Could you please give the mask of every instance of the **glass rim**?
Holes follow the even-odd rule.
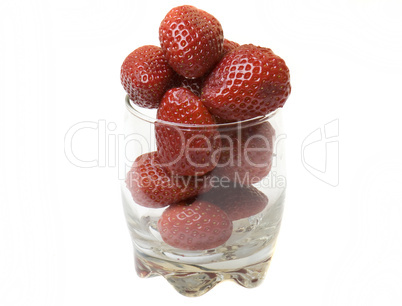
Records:
[[[193,124],[179,123],[167,121],[155,118],[145,114],[141,112],[141,108],[135,105],[131,100],[127,94],[125,100],[126,109],[134,116],[146,122],[153,124],[160,124],[174,126],[184,128],[191,128],[193,129],[198,127],[201,128],[205,128],[209,127],[214,128],[232,128],[241,125],[252,125],[261,123],[266,121],[270,119],[276,115],[281,109],[281,108],[275,110],[263,116],[258,116],[253,118],[232,122],[226,123],[204,124],[206,125]]]

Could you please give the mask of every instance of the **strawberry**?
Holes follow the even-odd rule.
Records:
[[[230,219],[234,221],[252,216],[258,214],[267,206],[268,202],[267,196],[256,188],[252,186],[228,185],[230,186],[223,186],[219,188],[213,188],[208,192],[199,196],[197,199],[209,202],[214,204],[226,212]]]
[[[216,206],[206,201],[196,201],[190,204],[182,203],[170,205],[162,214],[157,225],[163,241],[173,247],[186,250],[205,250],[217,247],[225,243],[231,236],[233,225],[227,214]]]
[[[156,151],[139,156],[134,162],[126,177],[126,183],[127,187],[131,193],[133,198],[136,203],[149,208],[161,208],[173,203],[176,203],[185,199],[193,197],[200,193],[208,191],[211,187],[209,183],[209,176],[197,177],[173,177],[162,168]]]
[[[142,107],[149,108],[157,108],[162,97],[167,89],[171,87],[172,80],[174,73],[173,69],[169,66],[161,48],[156,46],[148,45],[147,46],[143,46],[135,50],[126,57],[121,67],[121,73],[120,75],[122,84],[132,102]]]
[[[174,77],[174,87],[182,87],[188,89],[198,96],[201,96],[202,85],[205,79],[204,77],[193,79],[189,79],[182,76],[176,73]]]
[[[220,137],[213,118],[197,96],[189,90],[184,88],[175,88],[168,91],[163,98],[157,113],[157,119],[174,123],[175,124],[168,124],[161,122],[157,122],[155,129],[158,154],[163,165],[168,171],[176,175],[202,175],[212,170],[216,165],[219,159]]]
[[[269,122],[252,122],[241,124],[230,124],[220,129],[221,139],[221,150],[220,159],[217,166],[213,171],[213,174],[222,177],[227,178],[231,181],[236,182],[240,184],[247,185],[255,184],[264,178],[270,172],[272,164],[273,150],[275,135],[275,130]]]
[[[203,86],[201,98],[204,104],[212,114],[229,121],[236,121],[243,120],[265,115],[284,105],[291,91],[290,83],[289,70],[284,61],[278,56],[273,53],[271,49],[256,46],[249,44],[238,47],[227,54],[223,58],[206,79]]]
[[[227,39],[224,39],[223,48],[223,56],[240,46],[238,43],[231,41]]]
[[[176,7],[169,11],[161,23],[159,30],[159,38],[161,46],[171,67],[178,73],[188,78],[197,78],[202,76],[209,72],[220,59],[223,51],[223,31],[221,25],[217,19],[208,13],[193,6],[187,5]]]

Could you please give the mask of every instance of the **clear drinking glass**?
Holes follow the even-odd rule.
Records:
[[[141,277],[163,276],[178,292],[186,296],[199,296],[207,292],[222,280],[232,280],[247,288],[255,287],[261,283],[270,264],[279,230],[283,211],[286,183],[283,137],[282,110],[279,109],[265,116],[234,123],[225,123],[208,126],[180,125],[156,120],[156,111],[136,107],[126,96],[125,133],[125,168],[126,178],[121,185],[124,210],[134,249],[136,273]],[[177,131],[180,136],[191,131],[196,135],[201,130],[210,129],[218,132],[220,145],[215,168],[200,179],[204,185],[195,192],[186,193],[180,205],[187,205],[195,201],[204,201],[214,204],[226,213],[231,223],[230,237],[220,244],[208,249],[186,249],[165,242],[158,227],[158,222],[165,210],[174,204],[158,208],[146,207],[139,202],[132,185],[139,183],[130,175],[133,162],[139,157],[158,150],[155,130],[160,126]],[[184,177],[182,188],[187,188],[188,177]],[[172,174],[171,180],[181,178]],[[179,140],[176,147],[184,146]]]

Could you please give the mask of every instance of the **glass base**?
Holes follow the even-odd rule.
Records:
[[[259,285],[263,280],[271,260],[271,256],[261,261],[239,268],[229,269],[211,269],[196,265],[185,264],[175,261],[169,261],[150,256],[135,249],[135,265],[136,271],[139,277],[144,278],[158,276],[162,276],[181,294],[188,297],[195,297],[203,295],[219,283],[225,280],[232,280],[244,287],[249,288],[253,288]]]

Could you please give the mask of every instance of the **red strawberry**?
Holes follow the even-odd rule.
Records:
[[[159,30],[159,38],[161,46],[166,56],[171,67],[178,73],[188,78],[197,78],[202,76],[209,72],[220,59],[223,51],[223,31],[221,25],[217,19],[208,13],[193,6],[187,5],[176,7],[169,11],[161,23]]]
[[[139,156],[134,162],[130,171],[127,173],[126,182],[127,187],[131,193],[133,198],[136,203],[146,207],[155,208],[159,208],[164,207],[170,204],[179,202],[187,198],[193,197],[198,194],[207,191],[211,188],[208,176],[198,177],[173,177],[162,168],[156,152],[151,152]]]
[[[224,39],[223,48],[223,56],[240,46],[238,43],[231,41],[227,39]]]
[[[217,166],[213,171],[214,175],[227,178],[231,181],[244,185],[249,185],[254,184],[260,181],[270,172],[272,164],[273,149],[275,136],[275,131],[270,123],[266,121],[262,122],[252,122],[242,124],[230,124],[220,129],[221,139],[221,153],[219,162]]]
[[[250,217],[259,213],[267,206],[268,202],[267,196],[256,188],[252,186],[231,185],[226,187],[215,188],[204,194],[199,196],[197,199],[213,203],[226,212],[229,217],[232,221]]]
[[[214,119],[196,95],[189,90],[184,88],[175,88],[168,91],[163,98],[157,113],[157,119],[174,123],[175,124],[167,124],[162,122],[158,122],[155,127],[157,148],[160,159],[166,169],[172,173],[178,175],[202,175],[212,170],[216,165],[219,159],[219,152],[220,144],[219,133],[216,128]]]
[[[204,83],[201,97],[204,104],[212,114],[220,117],[225,120],[237,121],[265,115],[284,105],[291,91],[290,83],[289,70],[284,61],[270,50],[271,49],[259,47],[250,44],[240,46],[227,54],[219,63],[210,74]]]
[[[162,238],[168,245],[185,250],[205,250],[217,247],[225,243],[231,236],[233,225],[226,213],[213,204],[203,201],[196,201],[190,204],[180,203],[169,206],[163,213],[158,222],[158,228]]]
[[[170,88],[174,72],[170,66],[169,66],[161,48],[156,46],[148,45],[147,46],[143,46],[135,50],[127,56],[122,65],[121,70],[121,82],[129,97],[134,103],[142,107],[149,108],[157,108],[166,90]]]
[[[194,93],[195,95],[199,96],[201,95],[202,85],[205,79],[204,77],[193,79],[189,79],[182,76],[176,73],[174,77],[174,87],[182,87],[188,89]]]

